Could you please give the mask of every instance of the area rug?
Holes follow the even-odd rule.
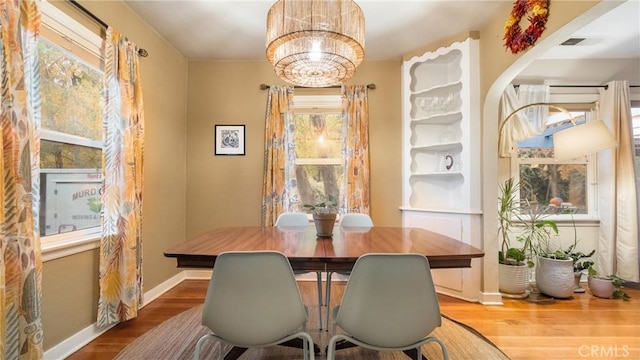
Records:
[[[115,359],[120,360],[181,360],[192,359],[196,341],[209,331],[200,324],[202,306],[198,306],[175,316],[152,329],[129,345],[118,354]],[[478,332],[464,324],[443,316],[441,327],[435,330],[432,334],[442,339],[448,348],[450,359],[454,360],[477,359],[489,360],[498,359],[509,359],[506,355],[487,339]],[[239,358],[243,360],[274,359],[302,359],[302,350],[280,346],[274,346],[268,348],[248,350]],[[405,360],[410,359],[401,352],[377,352],[357,347],[347,349],[337,351],[336,359],[365,360],[369,359],[388,360]],[[307,330],[322,351],[322,355],[316,355],[316,359],[326,359],[325,349],[330,337],[330,333],[316,329]],[[217,359],[218,342],[206,340],[201,350],[201,359]],[[439,346],[435,342],[423,346],[423,354],[428,360],[442,359],[442,354]],[[310,323],[310,327],[318,323],[314,316]],[[310,306],[309,313],[316,315],[317,311]]]

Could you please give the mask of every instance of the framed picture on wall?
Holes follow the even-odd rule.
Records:
[[[245,125],[215,125],[214,136],[215,134],[215,155],[245,155]]]

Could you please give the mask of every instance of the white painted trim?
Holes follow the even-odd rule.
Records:
[[[294,109],[336,109],[340,109],[342,101],[342,95],[294,95]]]
[[[113,325],[104,329],[98,329],[95,323],[94,323],[48,350],[44,354],[44,360],[55,360],[64,359],[72,354],[116,325]]]
[[[184,272],[183,271],[170,278],[152,289],[144,293],[143,299],[143,303],[141,307],[142,308],[156,299],[180,283],[185,279]]]
[[[502,296],[499,292],[497,293],[481,292],[479,302],[483,305],[493,305],[491,306],[500,305],[500,306],[504,305],[502,300]]]
[[[70,238],[54,241],[47,241],[43,240],[41,244],[42,257],[42,261],[45,262],[86,251],[99,248],[100,244],[100,239],[99,228],[95,228],[99,231],[89,233],[83,236]]]
[[[212,270],[187,270],[183,271],[184,276],[184,280],[208,280],[210,279],[212,274]]]
[[[93,148],[102,150],[103,144],[102,140],[96,140],[85,137],[57,131],[48,129],[41,129],[41,140],[47,140],[56,142],[65,143]]]
[[[39,3],[43,23],[55,31],[67,37],[71,38],[79,45],[99,58],[103,57],[102,53],[103,39],[97,34],[88,29],[79,23],[62,11],[58,9],[47,1],[44,0]]]

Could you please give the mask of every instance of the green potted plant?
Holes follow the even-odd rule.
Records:
[[[316,234],[318,238],[331,238],[333,234],[333,230],[337,215],[337,201],[335,197],[331,195],[328,195],[319,202],[315,204],[304,204],[303,208],[311,212],[312,212],[314,222],[316,229]]]
[[[615,275],[601,276],[593,266],[588,267],[588,284],[590,292],[596,297],[605,298],[621,299],[627,301],[631,298],[622,288],[625,282],[625,281]]]
[[[518,199],[519,183],[514,182],[513,178],[509,178],[504,183],[500,185],[498,203],[499,201],[498,215],[499,225],[498,229],[501,245],[498,252],[499,268],[499,290],[505,297],[521,298],[528,296],[529,280],[529,268],[534,265],[527,253],[531,252],[531,243],[525,238],[519,237],[515,237],[511,229],[518,226],[513,222],[518,216],[519,203]],[[523,245],[520,247],[514,247],[511,242],[514,238],[519,240]]]
[[[538,265],[536,273],[536,285],[542,293],[555,298],[570,298],[576,288],[576,278],[575,271],[577,266],[581,266],[578,261],[582,258],[590,256],[594,253],[587,255],[580,253],[574,252],[577,244],[577,237],[576,228],[574,222],[574,244],[566,250],[560,249],[553,250],[551,246],[551,236],[541,238],[538,243],[537,254]],[[558,234],[557,225],[552,220],[546,220],[553,223],[552,227],[556,235]]]
[[[566,251],[563,252],[559,250],[555,252],[556,257],[561,258],[571,258],[572,260],[574,276],[574,293],[582,293],[586,290],[580,286],[580,282],[582,275],[588,268],[595,263],[591,260],[587,260],[587,258],[591,258],[595,253],[595,249],[586,254],[580,251],[576,251],[577,245],[578,244],[577,229],[575,224],[575,220],[573,216],[573,211],[568,210],[563,212],[571,215],[572,224],[574,233],[574,243],[568,247]]]
[[[572,260],[574,276],[574,293],[582,293],[586,290],[580,286],[580,282],[582,275],[587,269],[595,263],[591,260],[586,260],[594,255],[595,250],[593,250],[587,254],[579,251],[575,251],[575,249],[577,242],[575,242],[565,251]]]
[[[576,250],[578,242],[577,230],[573,216],[573,212],[569,211],[563,213],[571,215],[572,223],[574,234],[574,242],[566,250],[562,249],[551,250],[550,239],[542,241],[539,251],[539,263],[544,263],[545,268],[540,273],[540,280],[536,276],[536,282],[541,292],[554,297],[562,298],[566,298],[570,297],[572,293],[581,293],[585,291],[580,285],[580,280],[583,272],[593,264],[593,261],[587,259],[594,255],[595,250],[585,253]],[[573,279],[572,285],[570,279]]]

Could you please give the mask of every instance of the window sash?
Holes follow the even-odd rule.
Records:
[[[99,141],[71,134],[45,129],[41,129],[41,140],[47,140],[55,142],[63,143],[82,146],[101,149],[103,145],[102,141]]]
[[[43,0],[40,4],[43,25],[41,37],[67,50],[82,62],[90,64],[99,69],[103,69],[103,40],[101,36],[83,25],[49,2]],[[43,262],[85,251],[98,248],[101,235],[101,226],[41,237],[41,244],[43,256]],[[101,141],[43,128],[41,132],[41,139],[56,142],[93,148],[102,149],[103,145]]]

